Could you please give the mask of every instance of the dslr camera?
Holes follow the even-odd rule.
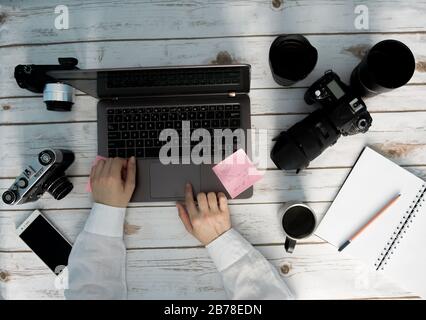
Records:
[[[60,70],[77,70],[78,59],[71,57],[69,58],[58,58],[59,65],[16,65],[14,75],[18,85],[22,88],[35,93],[43,93],[43,100],[46,104],[47,110],[56,111],[70,111],[74,101],[75,92],[74,88],[66,84],[59,82],[47,74],[49,71]]]
[[[288,170],[300,170],[306,168],[309,164],[311,160],[316,158],[327,148],[337,142],[341,135],[345,136],[358,134],[367,132],[372,123],[372,119],[363,100],[352,92],[349,86],[343,83],[337,74],[329,70],[306,91],[304,98],[305,102],[310,105],[319,102],[322,107],[312,113],[287,131],[282,132],[279,136],[274,139],[276,142],[271,152],[271,159],[279,169]]]
[[[73,152],[67,150],[47,149],[39,153],[37,159],[27,166],[21,174],[16,179],[10,188],[3,193],[2,198],[3,202],[9,205],[20,204],[37,201],[43,195],[46,190],[57,200],[61,200],[73,189],[73,185],[68,179],[65,174],[65,170],[72,164],[75,158]]]

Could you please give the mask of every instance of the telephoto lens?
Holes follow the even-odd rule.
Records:
[[[351,77],[351,87],[355,94],[364,97],[371,97],[400,87],[409,82],[413,75],[415,70],[415,59],[413,54],[409,48],[401,42],[396,40],[385,40],[378,43],[371,48],[358,66],[353,71]]]
[[[280,85],[285,86],[290,86],[307,77],[314,68],[318,59],[318,52],[303,35],[284,35],[276,38],[270,47],[269,58],[269,63],[274,80]]]
[[[311,160],[317,157],[328,147],[336,143],[341,135],[322,108],[314,112],[293,126],[288,130],[283,132],[275,139],[276,143],[271,151],[271,159],[277,167],[282,170],[300,170],[306,168],[309,164]]]

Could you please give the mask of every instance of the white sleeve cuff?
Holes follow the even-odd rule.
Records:
[[[97,203],[94,203],[89,217],[86,222],[84,229],[87,232],[99,235],[113,237],[123,237],[124,220],[126,208],[121,208],[109,206]]]
[[[231,228],[207,245],[206,248],[209,254],[216,266],[219,272],[224,270],[233,264],[253,249],[252,245],[239,234],[236,230]]]

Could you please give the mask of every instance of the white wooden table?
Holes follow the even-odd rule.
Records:
[[[305,89],[326,70],[332,68],[347,81],[351,71],[369,47],[382,39],[393,38],[404,42],[414,51],[417,61],[417,71],[408,86],[366,101],[375,123],[367,134],[344,138],[298,175],[278,171],[271,162],[264,178],[255,187],[252,199],[231,202],[232,224],[275,265],[299,298],[373,299],[384,298],[396,299],[417,297],[387,279],[380,277],[359,262],[343,254],[338,254],[333,247],[314,236],[299,245],[294,254],[285,254],[283,247],[283,239],[276,222],[276,211],[282,203],[289,200],[304,200],[323,216],[363,147],[367,144],[421,177],[426,178],[426,36],[425,32],[426,0],[369,1],[255,0],[226,1],[187,0],[133,1],[127,5],[123,0],[99,1],[62,1],[70,11],[69,30],[57,30],[54,26],[56,1],[39,0],[35,1],[0,1],[0,191],[9,186],[28,160],[45,147],[69,148],[75,152],[76,160],[69,172],[74,184],[74,191],[62,201],[55,201],[47,194],[39,202],[16,207],[0,206],[0,292],[6,299],[63,299],[63,291],[55,289],[53,273],[15,235],[14,226],[25,218],[33,208],[39,208],[73,241],[81,230],[91,208],[91,199],[84,189],[97,148],[96,127],[96,99],[80,93],[71,113],[47,112],[40,97],[17,87],[13,75],[15,65],[24,63],[53,64],[61,56],[77,56],[81,68],[229,63],[234,62],[252,64],[251,98],[252,128],[268,128],[271,137],[295,123],[314,109],[302,102]],[[206,299],[226,298],[220,278],[206,252],[184,229],[178,217],[173,203],[139,203],[131,206],[126,217],[125,240],[128,251],[127,278],[130,298],[142,299],[161,298]],[[309,77],[292,88],[280,88],[272,79],[268,64],[268,49],[275,36],[285,33],[303,33],[319,51],[319,60],[316,68]],[[368,5],[370,18],[369,30],[356,30],[354,7],[359,4]]]

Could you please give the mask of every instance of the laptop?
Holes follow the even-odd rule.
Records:
[[[216,162],[198,164],[181,162],[164,165],[159,158],[159,152],[166,142],[159,139],[160,132],[164,129],[175,129],[180,138],[178,142],[183,143],[183,123],[189,124],[191,135],[194,129],[204,128],[214,136],[214,129],[231,129],[234,133],[238,128],[246,132],[250,127],[250,103],[248,95],[250,88],[250,65],[236,65],[178,66],[159,67],[52,71],[47,73],[52,77],[98,99],[97,110],[98,154],[105,157],[120,157],[127,158],[134,155],[137,159],[137,176],[136,187],[131,202],[150,202],[182,200],[184,196],[184,187],[186,182],[192,183],[195,192],[224,192],[229,197],[228,193],[212,170]],[[211,157],[216,156],[219,151],[222,159],[240,147],[233,144],[226,149],[217,150],[211,149]],[[243,147],[247,154],[251,156],[251,141],[245,133]],[[242,199],[251,197],[254,191],[251,187],[237,197]],[[191,141],[191,150],[196,147],[197,141]]]

